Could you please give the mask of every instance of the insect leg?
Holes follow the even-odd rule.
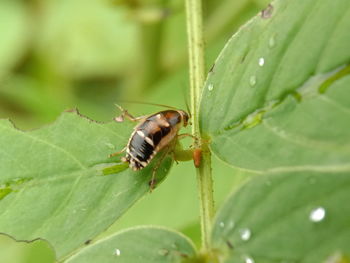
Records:
[[[177,135],[177,139],[182,139],[186,137],[190,137],[196,140],[199,139],[197,137],[193,135],[188,133],[183,133],[185,134],[181,134]]]
[[[172,155],[174,160],[176,163],[176,164],[180,164],[179,163],[176,157],[175,151],[172,151]]]
[[[121,151],[116,152],[109,155],[109,157],[113,157],[118,155],[126,151],[127,147],[126,145]]]
[[[125,117],[131,121],[136,122],[143,120],[145,117],[146,116],[135,117],[133,116],[126,110],[119,105],[118,104],[114,104],[118,107],[122,114],[119,116],[114,118],[113,120],[115,120],[117,122],[123,122]]]
[[[151,193],[154,188],[156,182],[155,175],[156,177],[156,172],[159,168],[162,162],[169,152],[171,148],[169,144],[165,149],[164,147],[164,151],[160,158],[157,161],[156,165],[153,167],[152,172],[152,177],[150,181],[149,180],[150,191]]]
[[[195,148],[197,149],[190,150],[186,150],[178,151],[176,157],[177,155],[178,160],[182,160],[180,158],[184,159],[186,161],[190,159],[193,159],[195,167],[198,168],[200,165],[201,160],[202,156],[202,150],[199,148]],[[179,139],[181,139],[187,137],[191,137],[195,140],[197,140],[199,139],[195,136],[191,134],[185,133],[186,134],[181,134],[176,137]],[[190,155],[191,157],[188,156]]]

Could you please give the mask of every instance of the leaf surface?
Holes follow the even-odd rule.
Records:
[[[18,130],[8,120],[0,120],[0,127],[1,134],[0,143],[0,231],[12,236],[18,240],[31,240],[37,238],[47,239],[55,249],[59,259],[83,245],[85,241],[94,237],[109,226],[118,218],[134,203],[149,191],[149,182],[151,178],[153,166],[157,164],[157,159],[139,173],[125,167],[113,174],[104,173],[106,167],[114,166],[120,157],[109,158],[108,155],[121,149],[126,145],[132,129],[130,123],[98,123],[87,119],[75,113],[64,113],[55,123],[37,130],[25,132]],[[168,171],[173,160],[168,156],[157,170],[157,182],[161,181]]]
[[[109,263],[107,262],[143,263],[182,262],[195,256],[195,249],[193,245],[189,240],[179,233],[160,228],[152,227],[139,227],[126,230],[109,237],[94,244],[88,246],[73,257],[64,262],[71,263],[88,262],[92,257],[96,262],[100,262]]]
[[[223,262],[267,262],[271,263],[278,262],[323,262],[337,253],[347,258],[350,254],[350,208],[348,204],[350,189],[350,172],[319,172],[305,171],[292,173],[280,173],[256,177],[228,199],[226,203],[219,212],[215,221],[212,238],[213,245],[221,255]],[[335,260],[330,262],[344,262]]]
[[[349,169],[350,149],[350,96],[348,96],[350,89],[350,48],[350,35],[348,31],[350,24],[350,6],[347,0],[323,0],[317,1],[307,0],[305,1],[275,1],[264,11],[240,29],[227,44],[208,77],[201,101],[200,114],[201,130],[211,143],[211,148],[219,158],[232,165],[251,170],[264,171],[279,168],[290,170],[311,167]]]

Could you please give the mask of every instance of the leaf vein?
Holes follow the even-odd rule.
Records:
[[[77,164],[83,169],[86,170],[87,168],[87,167],[83,165],[83,163],[65,149],[60,146],[56,145],[52,143],[41,139],[37,137],[31,135],[26,132],[24,132],[14,128],[10,128],[5,126],[0,126],[1,127],[4,129],[11,130],[9,131],[14,131],[19,134],[23,136],[31,139],[34,141],[39,142],[43,144],[47,145],[50,147],[63,153],[70,159]]]

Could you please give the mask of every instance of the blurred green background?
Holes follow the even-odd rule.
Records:
[[[29,130],[53,122],[62,111],[77,107],[82,114],[99,121],[108,121],[118,114],[113,103],[123,100],[135,100],[165,104],[185,109],[188,99],[188,69],[186,27],[184,1],[177,0],[0,0],[0,118],[10,118],[20,129]],[[176,165],[167,179],[157,190],[140,201],[101,236],[105,236],[123,228],[144,224],[162,225],[176,229],[190,236],[198,245],[200,241],[198,219],[198,206],[195,173],[191,162]],[[226,42],[243,23],[267,6],[268,0],[203,0],[207,70],[211,66]],[[5,235],[0,235],[0,263],[46,262],[54,262],[54,252],[46,242],[38,241],[29,244],[22,242],[17,243]],[[216,203],[217,207],[222,203],[226,196],[244,181],[250,174],[225,165],[214,157],[213,167]],[[160,109],[153,106],[137,105],[125,105],[133,115],[149,114]]]

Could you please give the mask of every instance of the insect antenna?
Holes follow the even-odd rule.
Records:
[[[186,92],[184,86],[183,87],[182,91],[184,102],[185,100],[186,109],[190,119],[191,119],[192,115],[189,104],[186,94]]]
[[[136,101],[122,100],[117,101],[120,103],[140,104],[149,105],[157,106],[161,107],[168,108],[176,110],[181,110],[178,108],[167,105],[155,103],[148,102]],[[117,105],[119,104],[115,104]],[[116,106],[118,107],[120,106]]]
[[[186,98],[185,96],[185,100],[186,108],[190,119],[192,116],[192,115],[189,105],[188,100]]]

